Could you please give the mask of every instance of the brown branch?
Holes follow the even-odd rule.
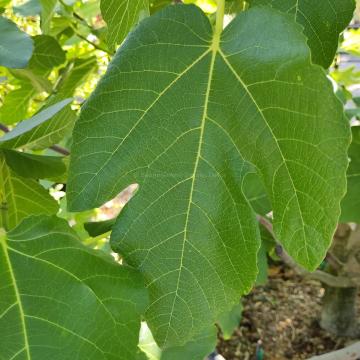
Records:
[[[354,287],[358,286],[358,280],[348,277],[339,276],[335,276],[320,270],[316,270],[313,272],[311,272],[298,265],[283,248],[279,243],[276,247],[276,253],[286,265],[294,270],[298,274],[306,278],[310,279],[317,280],[327,285],[332,287],[343,288]],[[274,233],[272,224],[269,220],[261,216],[257,216],[259,223],[263,225],[270,233],[276,241],[276,237]]]
[[[66,156],[70,155],[70,151],[64,148],[57,145],[53,145],[49,147],[52,150],[65,156]],[[9,128],[5,125],[1,123],[0,124],[0,130],[6,133],[10,132]]]

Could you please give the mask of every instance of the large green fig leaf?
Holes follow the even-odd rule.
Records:
[[[254,213],[242,191],[242,183],[247,173],[253,169],[246,161],[256,165],[273,206],[275,233],[287,250],[301,265],[313,270],[322,260],[330,243],[340,211],[339,204],[346,188],[347,149],[350,137],[348,123],[344,121],[342,107],[322,69],[311,63],[309,49],[300,27],[287,16],[268,7],[255,8],[239,15],[222,33],[213,31],[208,19],[197,7],[180,5],[169,7],[142,22],[119,50],[108,71],[85,106],[75,128],[68,188],[69,210],[78,211],[99,206],[116,195],[130,183],[139,183],[139,190],[122,212],[112,231],[112,247],[123,255],[127,262],[143,271],[150,294],[150,304],[147,310],[146,319],[158,343],[165,346],[183,345],[214,323],[220,314],[232,308],[242,294],[250,289],[256,278],[256,256],[259,245],[258,228]]]
[[[149,0],[101,0],[100,6],[102,15],[108,27],[107,32],[107,42],[110,49],[114,49],[117,44],[121,44],[133,26],[139,22],[140,18],[149,13]]]
[[[351,21],[355,8],[355,0],[260,0],[248,0],[251,5],[270,5],[276,9],[289,14],[293,17],[296,22],[302,25],[304,29],[304,33],[308,39],[308,44],[311,50],[313,62],[327,68],[331,65],[338,47],[339,35]]]
[[[347,174],[347,192],[344,198],[341,203],[341,213],[340,222],[354,222],[360,224],[360,196],[359,192],[360,186],[360,127],[355,125],[352,129],[352,141],[351,145],[349,149],[349,153],[350,163]]]
[[[26,217],[30,215],[35,215],[42,214],[49,215],[56,214],[58,210],[58,204],[50,195],[48,191],[44,188],[35,180],[22,177],[13,171],[7,164],[5,156],[0,153],[0,191],[1,211],[0,226],[10,230],[15,227]]]
[[[32,40],[29,35],[19,29],[16,24],[6,18],[0,16],[0,66],[5,66],[11,68],[22,68],[26,67],[30,58],[32,54],[33,48],[33,44]]]
[[[138,341],[141,314],[146,304],[147,296],[141,277],[132,269],[121,266],[105,256],[82,245],[75,233],[64,220],[53,217],[32,217],[26,219],[16,228],[6,235],[0,234],[0,272],[2,276],[0,291],[0,353],[3,360],[18,359],[31,360],[50,359],[127,360],[134,359]]]

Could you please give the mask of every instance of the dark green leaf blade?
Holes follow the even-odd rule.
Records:
[[[68,191],[70,209],[76,211],[99,206],[131,183],[138,183],[141,188],[121,213],[112,233],[112,247],[144,273],[150,292],[150,305],[147,311],[147,320],[156,340],[165,346],[181,345],[215,322],[219,314],[232,308],[242,293],[248,291],[256,277],[256,255],[259,244],[258,227],[252,210],[242,192],[242,183],[247,173],[253,169],[245,160],[254,164],[259,170],[273,206],[275,231],[289,253],[307,268],[314,269],[322,259],[330,243],[339,213],[339,202],[345,191],[346,152],[350,137],[347,123],[343,121],[342,106],[335,96],[323,70],[311,64],[309,49],[299,26],[286,16],[269,8],[255,8],[238,16],[225,30],[220,44],[203,12],[193,6],[173,6],[166,9],[143,21],[129,37],[115,58],[107,73],[86,105],[75,128]]]
[[[29,35],[22,31],[17,28],[16,24],[4,17],[0,16],[0,66],[4,66],[10,68],[23,68],[27,66],[29,60],[32,54],[33,48],[33,44],[32,40]]]
[[[1,212],[1,217],[0,222],[1,226],[7,229],[11,229],[15,227],[26,217],[30,215],[37,215],[41,214],[50,215],[56,214],[58,210],[58,204],[50,195],[48,191],[40,185],[37,181],[19,176],[8,167],[3,154],[0,154],[0,190]]]
[[[65,221],[54,217],[29,217],[7,235],[1,234],[0,245],[0,272],[2,276],[0,311],[0,352],[3,360],[19,358],[28,360],[47,359],[73,359],[75,355],[78,359],[100,360],[127,360],[135,358],[138,340],[141,314],[146,304],[147,296],[141,277],[132,269],[120,266],[111,259],[82,245],[74,232]]]
[[[39,74],[43,74],[57,66],[63,64],[65,60],[65,52],[58,43],[55,38],[47,35],[39,35],[33,37],[34,45],[35,47],[33,55],[30,60],[29,65],[29,69],[33,70],[34,72]]]
[[[56,156],[50,156],[30,154],[13,150],[3,149],[2,151],[4,155],[7,164],[14,172],[23,177],[37,179],[46,179],[58,177],[62,175],[66,172],[66,166],[64,162],[62,157]]]
[[[355,8],[355,0],[322,0],[318,1],[308,0],[248,0],[251,5],[269,5],[281,11],[289,14],[293,17],[295,21],[303,26],[305,35],[308,39],[308,44],[311,50],[313,62],[327,68],[332,64],[338,45],[339,35],[351,21]]]

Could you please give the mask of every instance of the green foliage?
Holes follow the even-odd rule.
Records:
[[[148,14],[149,10],[149,0],[101,0],[101,12],[104,19],[108,25],[107,34],[107,40],[109,48],[113,50],[117,44],[121,44],[133,26],[138,23],[140,19]]]
[[[15,227],[27,216],[41,214],[49,215],[56,214],[58,210],[58,205],[54,199],[49,194],[36,180],[24,178],[9,168],[6,157],[2,154],[0,154],[0,186],[1,214],[1,226],[7,229],[11,229]]]
[[[66,166],[62,158],[57,156],[48,156],[31,154],[10,150],[3,149],[2,151],[5,157],[6,162],[11,169],[18,174],[23,177],[41,179],[49,179],[61,176],[66,172]]]
[[[218,324],[220,328],[224,339],[226,340],[230,339],[234,331],[237,327],[241,321],[243,308],[241,303],[234,305],[230,312],[226,312],[220,316],[219,321],[218,319]]]
[[[48,34],[50,31],[50,23],[52,18],[54,14],[55,8],[57,4],[58,0],[39,0],[41,5],[41,29],[44,34]]]
[[[82,245],[74,232],[65,221],[52,217],[30,217],[6,235],[1,234],[0,243],[0,272],[2,276],[0,311],[0,337],[8,341],[0,341],[0,353],[5,360],[21,356],[25,359],[52,359],[57,358],[68,359],[76,356],[80,359],[121,359],[128,360],[134,358],[138,341],[137,335],[140,325],[140,316],[146,304],[146,293],[139,275],[131,269],[117,264],[111,259]]]
[[[35,115],[30,119],[19,123],[12,131],[4,135],[0,140],[0,148],[18,148],[24,146],[31,146],[35,144],[43,144],[44,148],[57,142],[57,140],[52,140],[61,129],[58,127],[58,123],[53,120],[55,115],[71,102],[73,99],[67,99],[47,108]]]
[[[28,0],[28,1],[18,6],[13,6],[13,10],[15,14],[20,15],[25,17],[28,16],[35,16],[40,14],[41,12],[41,5],[38,0]]]
[[[33,86],[29,80],[21,79],[23,80],[17,81],[18,88],[13,91],[9,92],[7,96],[5,97],[4,102],[0,110],[0,119],[1,123],[6,124],[13,124],[18,122],[22,120],[26,117],[28,110],[30,99],[35,95],[36,91]]]
[[[9,68],[22,68],[26,66],[31,56],[33,48],[33,43],[30,37],[25,33],[18,29],[18,27],[10,20],[0,16],[0,66],[5,66]]]
[[[323,69],[332,64],[341,32],[350,21],[354,7],[354,0],[247,0],[183,0],[191,5],[173,5],[173,0],[32,0],[17,2],[0,1],[0,103],[0,186],[0,272],[3,276],[0,297],[0,359],[84,359],[201,360],[215,349],[217,326],[228,339],[241,319],[240,297],[267,280],[267,262],[278,240],[297,263],[313,271],[325,256],[341,212],[340,221],[359,222],[358,179],[359,127],[352,127],[353,141],[347,155],[351,127],[359,116],[360,101],[350,93],[359,76],[355,68],[329,70],[337,84],[336,95]],[[357,29],[346,32],[340,51],[358,55]],[[140,188],[116,218],[124,198],[111,200],[131,184],[138,184]],[[223,30],[224,14],[232,14],[234,20]],[[346,188],[346,170],[349,191],[342,201]],[[73,132],[73,128],[81,107],[81,114]]]
[[[351,222],[360,223],[360,199],[358,195],[360,184],[360,126],[356,126],[352,128],[352,143],[349,149],[349,153],[350,163],[347,174],[348,188],[347,193],[343,200],[341,204],[342,211],[340,221],[343,222]]]

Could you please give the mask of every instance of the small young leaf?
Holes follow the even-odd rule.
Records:
[[[269,213],[272,209],[271,207],[271,203],[266,193],[266,188],[265,190],[264,185],[259,176],[256,172],[249,172],[246,176],[243,182],[243,189],[244,193],[251,205],[255,212],[260,215],[265,215]]]
[[[10,68],[22,68],[26,67],[31,57],[33,49],[33,42],[29,35],[22,31],[18,29],[15,23],[6,18],[0,16],[0,66],[4,66]]]
[[[44,129],[41,125],[49,121],[60,111],[72,101],[72,99],[66,99],[41,111],[29,119],[21,122],[11,131],[7,133],[2,137],[0,139],[0,148],[12,149],[21,147],[46,138],[51,142],[51,138],[58,129],[52,129],[51,124],[48,124]]]
[[[339,37],[340,33],[344,30],[351,20],[355,9],[355,0],[319,0],[315,1],[309,0],[248,0],[251,5],[270,5],[276,9],[289,14],[293,17],[295,21],[303,26],[305,35],[308,39],[308,44],[311,50],[313,62],[327,68],[331,65],[338,47]]]
[[[147,301],[147,295],[141,277],[133,270],[118,264],[110,258],[81,244],[75,233],[68,225],[66,221],[53,217],[32,217],[26,219],[16,228],[6,235],[2,234],[0,240],[0,272],[2,276],[0,291],[0,352],[2,359],[75,359],[110,360],[127,360],[134,359],[137,348],[141,316]]]
[[[100,235],[104,234],[112,230],[112,228],[115,223],[116,219],[111,219],[109,220],[102,221],[96,222],[88,222],[84,223],[84,227],[85,229],[91,237],[96,237]]]
[[[234,331],[238,326],[240,323],[242,316],[243,307],[241,303],[235,305],[234,306],[231,310],[231,311],[223,313],[219,318],[218,323],[219,327],[220,326],[223,337],[226,340],[230,339]]]
[[[112,50],[125,39],[128,33],[134,25],[136,25],[142,17],[149,12],[149,5],[148,0],[101,0],[101,12],[104,19],[108,26],[107,39],[108,46]]]

